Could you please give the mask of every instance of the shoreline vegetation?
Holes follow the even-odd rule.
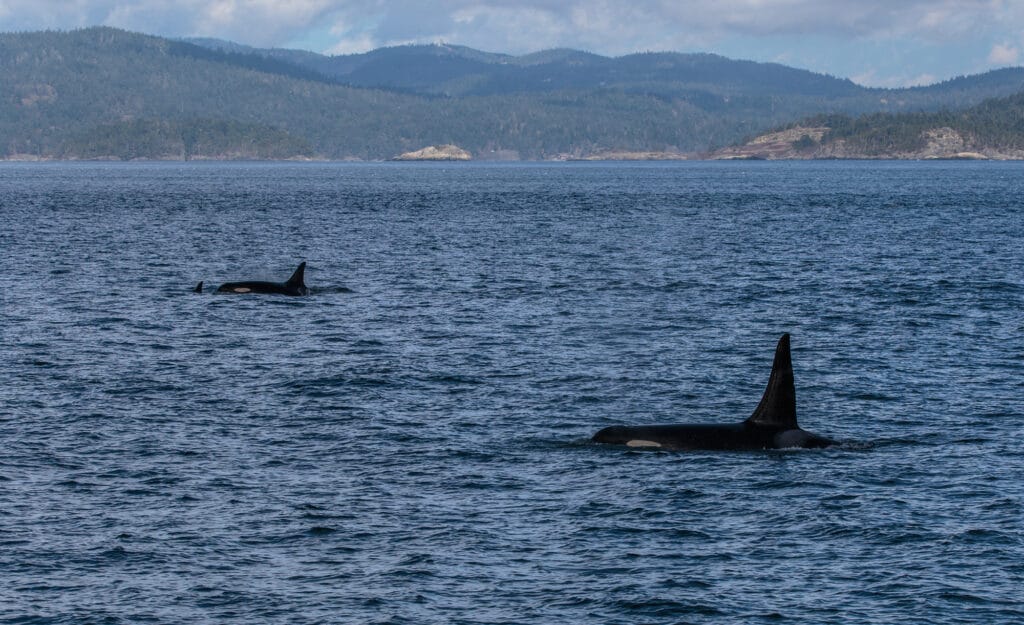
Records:
[[[61,32],[0,33],[0,160],[7,161],[446,161],[619,161],[877,159],[900,160],[1024,160],[1024,68],[1007,68],[918,88],[870,89],[847,80],[774,64],[732,60],[708,54],[646,53],[611,58],[570,50],[552,50],[517,57],[446,45],[388,47],[362,54],[331,57],[291,50],[262,50],[216,40],[173,40],[104,27]]]
[[[222,158],[210,157],[188,159],[168,157],[139,157],[130,159],[108,158],[55,158],[30,155],[11,155],[0,157],[0,163],[95,163],[110,162],[129,163],[162,162],[173,163],[202,162],[333,163],[417,163],[436,162],[459,163],[557,163],[674,162],[785,161],[862,161],[866,160],[887,161],[1024,161],[1024,155],[988,155],[976,152],[961,152],[947,155],[918,157],[912,155],[896,157],[861,156],[808,158],[804,157],[766,157],[761,154],[714,157],[674,154],[654,158],[625,156],[619,157],[556,158],[539,160],[529,159],[513,160],[401,158],[383,159],[334,159],[310,157],[266,158],[226,157]]]
[[[746,143],[705,153],[605,151],[584,156],[560,155],[544,159],[494,158],[476,158],[467,151],[452,145],[430,146],[387,159],[332,158],[303,154],[276,156],[260,155],[244,149],[220,154],[193,154],[187,156],[181,153],[125,158],[110,154],[105,155],[58,157],[27,154],[12,154],[0,156],[0,162],[233,162],[313,162],[330,163],[359,162],[490,162],[677,162],[681,161],[852,160],[926,161],[931,160],[962,161],[1024,161],[1024,150],[1003,150],[984,147],[967,150],[968,141],[951,129],[946,128],[928,132],[923,149],[888,154],[870,153],[851,148],[847,142],[840,140],[827,144],[821,144],[822,129],[798,127],[760,136]],[[815,145],[808,147],[806,137],[811,137]]]
[[[854,131],[846,130],[804,122],[757,136],[747,141],[712,151],[696,152],[618,150],[597,148],[591,153],[562,153],[543,158],[522,158],[516,152],[487,153],[477,156],[455,144],[430,145],[387,158],[330,157],[315,153],[307,143],[274,129],[256,129],[257,137],[236,142],[202,129],[202,124],[184,131],[194,136],[205,135],[203,142],[186,142],[173,132],[143,148],[137,136],[107,138],[75,139],[76,148],[68,148],[57,154],[8,153],[0,155],[0,162],[147,161],[282,161],[305,162],[516,162],[683,161],[752,160],[1024,160],[1024,113],[1023,109],[1018,115],[1018,129],[987,140],[977,133],[948,126],[925,126],[913,134],[898,137],[905,127],[898,118],[884,120],[885,124],[848,120],[864,126]],[[137,124],[168,130],[173,124]],[[1023,95],[1015,97],[1019,107],[1024,109]],[[970,119],[968,112],[960,118]]]

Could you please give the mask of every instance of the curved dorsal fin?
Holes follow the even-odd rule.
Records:
[[[795,390],[790,348],[790,336],[787,332],[780,338],[776,350],[772,369],[766,389],[758,405],[746,423],[765,426],[797,428]]]
[[[292,275],[286,282],[287,285],[292,286],[304,286],[304,270],[306,266],[306,262],[302,261]]]
[[[202,293],[203,291],[203,286],[204,282],[200,281],[194,289],[193,292],[198,293]]]

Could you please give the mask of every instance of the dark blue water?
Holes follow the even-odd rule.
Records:
[[[0,623],[539,623],[1021,623],[1024,614],[1024,166],[998,163],[687,163],[666,165],[4,164],[0,173]],[[753,410],[767,379],[775,340],[791,331],[800,424],[846,443],[840,449],[738,453],[639,452],[588,444],[592,432],[614,423],[737,422]],[[191,294],[198,280],[285,279],[302,259],[313,295],[300,298]]]

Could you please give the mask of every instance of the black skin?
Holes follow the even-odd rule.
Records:
[[[308,295],[308,288],[303,285],[299,287],[291,287],[284,283],[267,282],[257,281],[226,283],[219,286],[216,293],[237,293],[274,294],[278,294],[292,296]]]
[[[309,290],[304,283],[304,271],[306,263],[302,262],[290,278],[284,282],[249,281],[224,283],[217,288],[216,293],[235,293],[278,294],[292,296],[309,295]],[[202,292],[202,281],[196,287],[195,292]]]
[[[643,448],[677,450],[749,450],[795,448],[820,448],[836,445],[835,441],[807,432],[799,427],[796,420],[795,389],[790,352],[790,336],[784,333],[777,346],[772,371],[764,394],[753,414],[746,420],[737,424],[690,424],[634,426],[613,426],[602,429],[592,437],[593,442]]]

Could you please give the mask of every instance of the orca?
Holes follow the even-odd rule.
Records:
[[[592,442],[646,449],[685,450],[752,450],[798,448],[821,448],[836,445],[836,441],[802,430],[797,423],[795,389],[790,349],[790,334],[782,335],[777,345],[772,369],[765,392],[751,416],[739,424],[682,424],[635,426],[611,426],[598,431],[592,438]]]
[[[288,280],[283,282],[250,281],[223,283],[216,289],[216,293],[236,293],[279,294],[293,296],[309,295],[309,290],[304,281],[304,272],[307,262],[302,262]],[[194,290],[201,294],[203,284],[201,281]]]

